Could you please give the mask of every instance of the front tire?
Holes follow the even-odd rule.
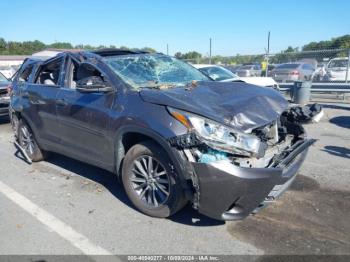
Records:
[[[138,210],[150,216],[162,218],[169,217],[181,209],[187,203],[178,175],[173,168],[173,164],[165,151],[158,145],[150,140],[131,147],[124,158],[122,172],[122,182],[128,197]]]
[[[37,162],[45,159],[47,155],[47,153],[39,147],[39,146],[31,129],[28,124],[26,124],[23,120],[19,120],[17,135],[19,144],[25,151],[28,156],[33,162]]]

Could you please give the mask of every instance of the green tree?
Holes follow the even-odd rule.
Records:
[[[58,42],[48,45],[49,48],[62,49],[73,49],[73,47],[71,43],[65,42]]]

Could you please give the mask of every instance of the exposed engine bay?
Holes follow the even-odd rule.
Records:
[[[170,144],[175,147],[184,151],[189,161],[201,163],[209,163],[221,160],[228,160],[233,164],[240,167],[253,168],[259,168],[274,167],[278,166],[280,160],[286,157],[293,147],[305,140],[306,136],[305,131],[302,124],[314,121],[319,121],[323,113],[322,109],[319,105],[315,104],[314,105],[302,107],[292,107],[282,113],[280,117],[269,124],[253,129],[249,135],[260,140],[256,142],[252,139],[245,143],[251,143],[247,147],[253,148],[250,152],[237,148],[232,147],[230,151],[225,147],[219,143],[215,143],[208,139],[203,139],[195,130],[181,136],[174,137],[169,139]],[[228,135],[237,136],[231,133]]]

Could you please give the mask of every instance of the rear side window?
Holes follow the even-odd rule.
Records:
[[[55,59],[55,60],[42,65],[39,69],[35,82],[36,84],[49,85],[57,85],[59,84],[59,80],[63,58],[58,58],[60,59]]]
[[[300,64],[290,63],[292,64],[284,64],[277,66],[276,70],[277,69],[297,69],[295,68],[299,67]]]

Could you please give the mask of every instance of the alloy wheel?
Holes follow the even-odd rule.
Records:
[[[21,134],[21,138],[20,142],[23,149],[24,148],[27,153],[27,154],[32,155],[34,154],[35,147],[35,143],[34,140],[33,135],[26,126],[21,126],[20,130]]]
[[[158,207],[163,204],[168,200],[170,193],[170,180],[165,168],[163,166],[159,161],[151,156],[145,155],[138,158],[133,162],[132,175],[130,179],[131,180],[133,189],[141,200],[148,205],[152,207]]]

